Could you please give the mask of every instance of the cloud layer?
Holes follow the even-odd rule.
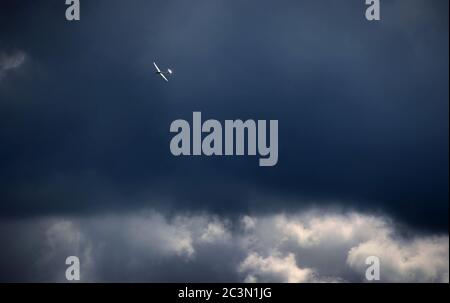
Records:
[[[60,218],[30,219],[19,222],[4,223],[0,225],[0,239],[4,241],[8,233],[14,230],[19,240],[3,249],[0,266],[3,280],[34,281],[64,281],[65,257],[75,255],[81,259],[82,281],[170,281],[287,282],[364,282],[366,267],[365,261],[368,256],[377,256],[381,263],[381,282],[449,282],[449,235],[409,236],[405,229],[397,227],[387,218],[353,212],[345,213],[315,210],[299,214],[245,215],[238,218],[225,218],[206,213],[198,214],[166,214],[150,211],[121,215],[107,215],[78,218]],[[34,253],[25,259],[26,252],[31,248]]]

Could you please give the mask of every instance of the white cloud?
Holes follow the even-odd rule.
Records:
[[[269,260],[280,255],[295,256],[298,264],[302,264],[304,269],[310,271],[304,280],[315,282],[326,280],[339,281],[348,279],[352,276],[359,276],[363,282],[366,268],[365,258],[373,255],[379,257],[381,262],[381,281],[386,282],[448,282],[449,264],[449,236],[410,237],[406,238],[401,236],[389,219],[355,213],[344,214],[330,213],[320,214],[316,211],[297,215],[278,215],[261,217],[253,220],[259,222],[253,227],[254,233],[246,237],[245,243],[249,251],[257,251],[268,256],[264,260]],[[265,272],[270,277],[270,266],[266,265],[266,272],[261,270],[257,271],[262,276]],[[247,279],[253,280],[255,275],[250,269]],[[301,269],[293,263],[291,267],[295,272]],[[255,260],[255,256],[252,252],[250,260]],[[280,280],[287,281],[287,274]],[[247,260],[245,264],[244,268],[249,268]],[[264,265],[263,261],[255,264]]]
[[[18,68],[25,62],[27,57],[24,51],[17,51],[10,54],[4,52],[0,52],[0,80],[10,71]]]
[[[262,257],[256,253],[250,253],[240,265],[238,270],[248,273],[245,279],[245,282],[270,282],[274,281],[292,283],[296,283],[309,282],[313,280],[314,271],[307,268],[303,269],[297,266],[294,254],[289,252],[285,257],[275,256]]]
[[[188,257],[192,257],[194,253],[192,229],[185,225],[180,223],[180,217],[171,222],[161,214],[155,213],[138,216],[133,215],[124,219],[118,232],[123,233],[124,238],[134,247],[145,252],[160,255],[173,255]],[[117,217],[108,218],[109,226],[113,226],[117,220]]]
[[[43,246],[40,251],[41,253],[38,257],[36,264],[38,270],[45,271],[54,264],[57,259],[62,265],[67,257],[73,255],[77,256],[83,260],[82,266],[83,276],[93,278],[93,271],[95,267],[92,251],[93,246],[89,239],[80,229],[78,222],[62,219],[53,220],[51,219],[45,222],[40,222],[38,229],[42,228],[42,230],[38,232],[43,234]],[[50,271],[49,280],[54,281],[65,281],[64,271],[60,270],[61,271]]]
[[[241,219],[241,222],[243,226],[244,230],[252,230],[256,225],[256,219],[247,215]]]
[[[402,243],[391,238],[382,238],[378,237],[367,241],[360,244],[349,251],[347,262],[350,266],[361,273],[365,273],[364,260],[369,256],[374,255],[378,257],[382,265],[381,272],[384,282],[413,282],[417,281],[426,282],[449,282],[449,251],[448,247],[449,241],[448,237],[434,237],[414,239],[405,243]]]
[[[377,255],[381,262],[381,282],[448,282],[449,270],[449,235],[410,236],[406,237],[385,217],[367,215],[355,212],[345,214],[315,210],[299,214],[247,215],[236,221],[209,214],[185,214],[167,215],[154,211],[148,211],[131,214],[86,217],[39,219],[34,222],[0,225],[0,240],[5,241],[10,233],[1,231],[12,229],[43,244],[35,251],[39,254],[17,262],[38,264],[37,270],[47,275],[36,276],[41,280],[63,280],[64,258],[69,255],[80,256],[85,281],[193,281],[216,281],[222,276],[233,281],[260,282],[328,282],[345,281],[364,282],[367,256]],[[9,255],[26,256],[22,247],[14,247],[23,241],[8,246]]]
[[[219,221],[215,221],[217,222],[211,222],[207,224],[206,228],[204,228],[200,238],[201,241],[209,243],[213,243],[219,241],[227,241],[230,237],[230,235],[226,228],[224,223]]]

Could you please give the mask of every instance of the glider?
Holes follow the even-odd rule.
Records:
[[[167,72],[162,72],[159,68],[155,62],[153,62],[154,65],[156,69],[156,74],[159,74],[167,83],[168,81],[168,80],[166,76],[164,75],[167,74],[172,74],[172,70],[171,69],[167,69]]]

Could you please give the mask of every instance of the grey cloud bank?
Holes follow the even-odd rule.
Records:
[[[449,282],[449,235],[420,235],[406,236],[389,218],[352,212],[342,213],[316,209],[297,214],[243,215],[234,219],[207,213],[176,213],[168,215],[151,210],[135,213],[102,215],[78,218],[59,217],[30,219],[0,224],[0,241],[7,241],[9,233],[13,231],[20,240],[5,246],[0,255],[0,280],[33,281],[64,281],[65,258],[70,255],[80,256],[82,281],[110,281],[185,282],[208,281],[249,282],[364,282],[365,260],[368,256],[379,256],[381,264],[381,282]]]

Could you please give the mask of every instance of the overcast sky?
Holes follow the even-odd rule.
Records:
[[[119,0],[81,1],[81,21],[66,22],[64,0],[44,1],[1,1],[0,15],[0,241],[11,243],[9,248],[0,252],[0,280],[43,281],[64,279],[59,269],[67,254],[82,254],[91,280],[186,281],[194,280],[247,281],[358,281],[361,277],[360,259],[374,247],[386,247],[388,280],[448,281],[449,117],[449,63],[448,0],[382,0],[381,22],[368,22],[364,17],[365,1],[295,0],[226,1],[222,0],[169,1]],[[177,119],[192,120],[192,111],[201,111],[203,119],[279,120],[279,161],[275,167],[259,167],[257,157],[174,157],[170,152],[170,123]],[[349,225],[350,231],[360,224],[369,232],[336,237],[336,246],[326,242],[329,226]],[[310,246],[289,238],[299,230],[320,234],[314,244],[318,251],[326,248],[330,253],[318,256]],[[153,61],[176,72],[169,83],[162,82],[154,73]],[[396,268],[397,260],[413,256],[422,261]],[[137,262],[121,268],[121,259],[134,258]],[[227,269],[212,269],[210,264],[223,261]],[[270,267],[287,268],[285,272],[263,271]],[[339,256],[338,265],[330,266],[332,255]],[[179,266],[161,273],[168,263]],[[274,243],[273,237],[288,239],[282,243]],[[146,266],[152,269],[150,275],[140,271]],[[261,223],[245,227],[249,220]],[[211,223],[214,237],[208,241]],[[246,244],[251,238],[260,244]],[[147,249],[147,241],[157,244]]]

